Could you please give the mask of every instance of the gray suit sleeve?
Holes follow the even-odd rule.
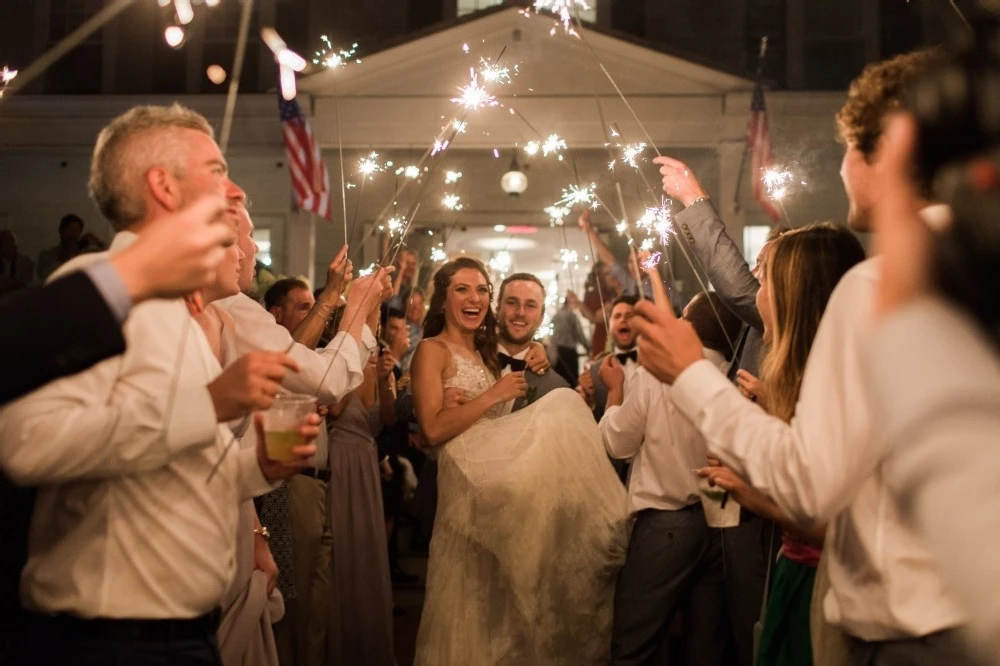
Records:
[[[738,247],[726,232],[724,224],[711,201],[707,200],[689,206],[674,217],[679,232],[683,234],[698,261],[702,265],[724,304],[745,323],[758,330],[763,330],[763,324],[756,306],[756,296],[759,286]]]

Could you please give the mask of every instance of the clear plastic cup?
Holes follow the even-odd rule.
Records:
[[[317,400],[315,396],[283,393],[276,397],[271,407],[263,413],[266,452],[269,458],[276,461],[288,462],[296,460],[292,449],[307,444],[300,431],[309,415],[315,413],[317,408]]]
[[[734,527],[739,524],[740,516],[740,506],[735,500],[719,487],[709,485],[707,479],[702,479],[699,485],[702,506],[706,519],[707,524],[711,527],[718,528]]]

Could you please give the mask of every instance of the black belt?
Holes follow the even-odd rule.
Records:
[[[217,609],[209,613],[192,619],[148,619],[82,618],[67,614],[52,616],[26,612],[26,622],[54,636],[72,637],[94,640],[156,642],[166,642],[180,640],[194,640],[214,636],[218,629],[222,611]]]
[[[299,471],[299,474],[326,482],[330,481],[330,471],[327,469],[321,469],[310,467]]]

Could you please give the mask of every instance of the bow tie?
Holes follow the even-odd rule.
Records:
[[[621,353],[616,354],[616,358],[617,358],[620,364],[625,365],[629,359],[630,360],[637,363],[637,350],[632,350],[632,351]]]
[[[524,371],[526,367],[526,362],[523,360],[519,360],[501,352],[499,356],[501,370],[509,366],[514,372]]]

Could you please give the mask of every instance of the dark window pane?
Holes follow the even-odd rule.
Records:
[[[186,92],[187,53],[183,48],[176,50],[168,46],[161,38],[153,49],[152,78],[152,92],[156,94],[177,94]]]
[[[863,40],[854,39],[852,40],[807,40],[803,43],[805,79],[811,89],[833,90],[846,89],[851,80],[859,74],[865,64],[865,44]]]
[[[857,34],[862,23],[862,11],[861,0],[837,0],[833,2],[803,2],[803,13],[805,33],[808,37],[850,37]]]
[[[45,89],[48,94],[97,94],[101,92],[102,49],[100,44],[82,44],[54,64],[45,74]]]

